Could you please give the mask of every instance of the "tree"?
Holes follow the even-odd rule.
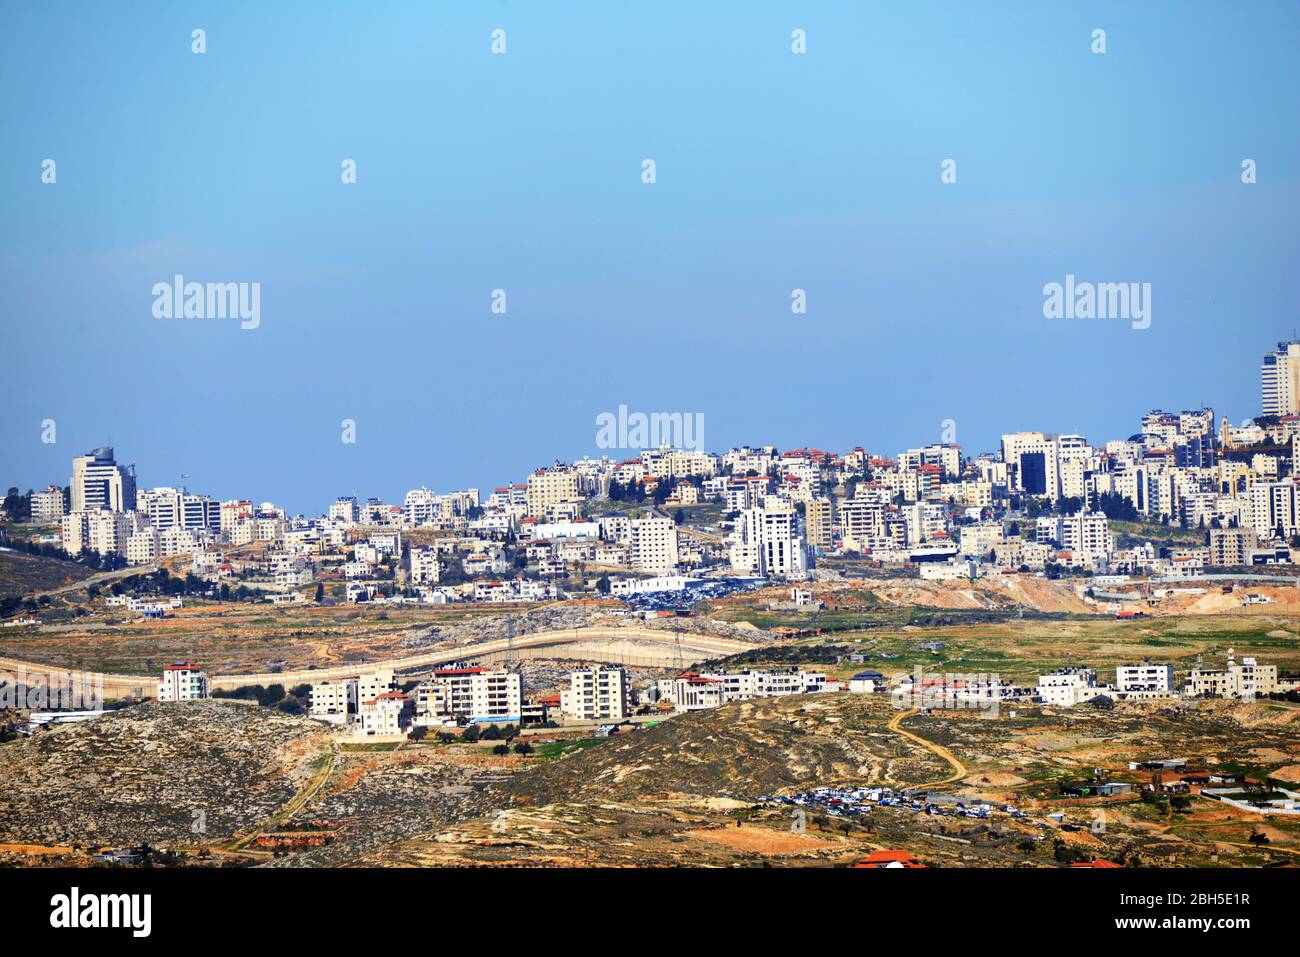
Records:
[[[464,742],[473,743],[478,741],[480,737],[480,728],[476,725],[469,725],[464,730],[462,734],[462,739]]]
[[[26,495],[20,495],[18,487],[9,487],[3,502],[3,510],[11,522],[24,522],[30,520],[30,502],[31,494],[30,490]]]
[[[495,755],[502,756],[509,754],[510,750],[509,746],[505,744],[500,744],[493,747],[493,752]]]
[[[521,741],[515,744],[514,749],[515,753],[522,755],[528,755],[533,753],[533,747],[527,742]]]
[[[322,582],[318,582],[315,593],[315,602],[318,604],[323,602],[325,595],[324,590],[324,586]]]
[[[611,584],[608,573],[603,573],[598,580],[596,584],[596,590],[602,594],[609,594],[611,590]]]
[[[1080,856],[1079,852],[1062,840],[1058,839],[1054,842],[1053,851],[1053,855],[1056,861],[1060,863],[1067,864],[1073,863],[1078,860]]]

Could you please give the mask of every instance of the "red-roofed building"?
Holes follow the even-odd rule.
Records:
[[[361,702],[358,709],[356,734],[364,736],[391,735],[403,734],[410,726],[414,708],[412,699],[407,695],[399,691],[394,690],[379,694],[370,700]]]
[[[723,703],[723,682],[719,679],[706,677],[692,671],[686,671],[667,682],[667,697],[672,701],[675,711],[682,712],[703,710],[718,707]]]
[[[916,860],[912,854],[905,850],[878,850],[872,852],[854,864],[853,868],[926,868],[924,864]]]
[[[158,687],[157,699],[161,702],[174,702],[205,699],[209,697],[207,675],[190,661],[176,661],[165,666],[163,675]]]

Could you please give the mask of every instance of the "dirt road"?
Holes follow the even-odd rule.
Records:
[[[918,735],[901,729],[900,725],[903,720],[917,713],[917,709],[910,709],[898,712],[888,723],[887,729],[920,745],[941,758],[953,767],[953,773],[939,780],[919,786],[925,788],[936,788],[953,784],[963,779],[968,773],[967,768],[947,749]]]

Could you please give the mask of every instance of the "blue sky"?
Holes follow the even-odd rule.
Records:
[[[0,484],[66,483],[72,456],[110,441],[147,486],[187,479],[192,489],[318,513],[339,493],[398,499],[407,488],[494,487],[551,461],[595,452],[595,416],[618,409],[703,412],[709,448],[749,443],[893,452],[936,440],[949,417],[968,452],[992,449],[1003,431],[1081,431],[1096,442],[1133,433],[1144,410],[1209,404],[1238,421],[1258,412],[1258,359],[1297,325],[1300,191],[1300,5],[955,3],[280,3],[276,5],[175,3],[10,3],[0,6],[0,343]],[[1041,288],[1070,272],[1082,280],[1151,282],[1152,326],[1044,319]],[[151,287],[178,272],[192,280],[261,282],[262,325],[153,319]],[[791,289],[807,290],[808,314],[790,314]],[[340,184],[342,159],[357,160],[358,184]],[[492,289],[506,289],[508,314],[489,313]],[[1239,182],[1243,158],[1258,162],[1258,184]],[[491,55],[490,32],[506,30],[507,55]],[[792,29],[807,30],[807,54],[790,53]],[[940,183],[940,162],[957,160],[957,184]],[[57,160],[57,185],[39,181],[44,158]],[[1090,53],[1091,30],[1106,29],[1107,53]],[[207,53],[190,53],[193,28],[207,30]],[[45,418],[58,422],[57,445],[40,443]],[[357,421],[357,443],[339,441],[342,419]],[[657,183],[640,182],[642,159],[657,161]]]

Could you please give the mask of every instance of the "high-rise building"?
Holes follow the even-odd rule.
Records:
[[[474,722],[520,722],[522,709],[522,678],[518,672],[504,669],[488,671],[481,667],[437,669],[417,686],[415,710],[418,723],[432,725],[453,719]]]
[[[886,505],[878,500],[860,495],[854,498],[840,500],[838,511],[841,530],[846,548],[860,551],[869,546],[870,542],[884,535],[885,525]]]
[[[801,530],[798,513],[788,505],[775,504],[769,507],[745,509],[738,515],[731,545],[731,559],[733,567],[744,573],[779,579],[801,580],[807,577],[809,565],[806,543]]]
[[[1279,534],[1284,538],[1288,538],[1295,533],[1300,523],[1300,511],[1295,485],[1290,481],[1256,482],[1250,489],[1249,509],[1244,520],[1257,534],[1261,540],[1267,540]]]
[[[832,519],[832,502],[825,498],[813,498],[806,503],[805,509],[807,542],[810,548],[826,550],[830,550],[833,546]]]
[[[621,720],[628,716],[630,708],[630,690],[626,673],[621,667],[597,666],[586,669],[577,670],[570,673],[570,687],[561,693],[561,709],[564,715],[575,720]]]
[[[76,555],[86,551],[93,551],[103,556],[127,554],[127,545],[133,531],[132,517],[124,513],[100,509],[91,511],[71,512],[63,516],[61,527],[62,548],[70,554]]]
[[[1300,412],[1300,341],[1279,342],[1277,351],[1265,354],[1261,367],[1261,407],[1264,415],[1288,415]]]
[[[535,471],[528,478],[526,497],[529,514],[534,517],[545,517],[549,506],[565,503],[579,501],[578,474],[571,469],[554,467]]]
[[[1007,464],[1012,490],[1034,495],[1043,495],[1054,501],[1060,496],[1059,470],[1060,452],[1059,436],[1040,432],[1022,432],[1002,436],[1003,461]],[[1081,441],[1080,437],[1066,437]]]
[[[73,460],[73,472],[70,483],[70,512],[105,510],[120,512],[132,511],[136,505],[136,493],[134,468],[120,466],[115,462],[113,448],[102,447]]]
[[[221,503],[217,500],[206,496],[187,493],[185,489],[162,487],[138,493],[137,508],[147,514],[151,525],[160,531],[175,527],[193,530],[205,528],[215,530],[221,529]]]
[[[660,575],[669,573],[678,563],[678,545],[676,525],[671,519],[652,517],[632,520],[629,525],[631,553],[633,566],[638,570]]]

